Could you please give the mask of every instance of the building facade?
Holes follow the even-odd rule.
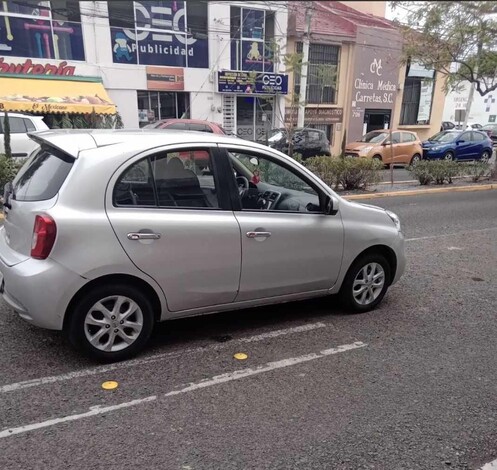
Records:
[[[422,140],[437,132],[440,127],[445,96],[443,92],[444,78],[415,64],[402,65],[402,37],[396,26],[386,19],[358,11],[342,2],[314,1],[309,9],[311,16],[308,79],[304,122],[306,126],[320,128],[327,132],[331,145],[331,154],[340,154],[343,143],[360,139],[368,131],[387,128],[404,129],[416,132]],[[306,9],[304,4],[296,3],[289,6],[289,32],[288,49],[296,53],[301,52],[306,27],[305,22]],[[295,93],[300,93],[298,74],[290,73],[291,90]]]
[[[59,69],[74,78],[100,80],[127,128],[141,127],[161,119],[187,117],[215,122],[247,139],[263,138],[269,128],[280,125],[284,112],[284,96],[287,91],[287,78],[280,52],[286,49],[287,10],[285,2],[213,2],[190,0],[132,2],[128,1],[50,1],[14,0],[0,3],[0,90],[2,77],[44,76],[57,74]]]

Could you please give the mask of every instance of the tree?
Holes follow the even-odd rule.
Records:
[[[7,158],[12,158],[11,140],[10,123],[10,122],[7,111],[5,111],[3,124],[4,144],[4,151]]]
[[[497,89],[497,18],[493,15],[497,14],[497,1],[438,1],[434,2],[392,1],[392,7],[407,10],[407,17],[402,28],[405,40],[404,49],[404,61],[413,60],[427,67],[447,75],[446,89],[459,90],[466,82],[470,82],[482,97]]]

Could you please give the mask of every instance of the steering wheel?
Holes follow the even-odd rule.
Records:
[[[237,176],[236,179],[237,184],[240,198],[243,198],[247,192],[249,188],[249,180],[244,176]]]

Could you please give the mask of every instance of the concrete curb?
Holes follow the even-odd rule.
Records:
[[[354,200],[369,199],[387,197],[415,196],[417,195],[434,194],[450,192],[469,192],[491,190],[497,190],[497,185],[495,182],[494,184],[454,187],[435,188],[415,190],[406,190],[386,192],[366,194],[362,194],[343,196],[346,200]]]

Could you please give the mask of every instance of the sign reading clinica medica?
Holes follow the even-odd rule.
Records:
[[[223,93],[240,93],[249,94],[253,93],[262,94],[288,94],[288,75],[281,74],[248,72],[230,71],[218,71],[218,92]]]
[[[351,99],[351,111],[347,137],[352,140],[360,138],[363,134],[366,116],[369,111],[376,111],[385,110],[385,116],[392,115],[397,95],[397,86],[399,79],[400,60],[402,53],[402,39],[399,32],[394,29],[367,28],[363,27],[357,30],[355,61]]]
[[[208,40],[195,37],[189,32],[187,17],[186,2],[179,0],[174,1],[155,1],[134,2],[134,28],[111,27],[113,62],[120,63],[170,66],[181,67],[208,68]]]

